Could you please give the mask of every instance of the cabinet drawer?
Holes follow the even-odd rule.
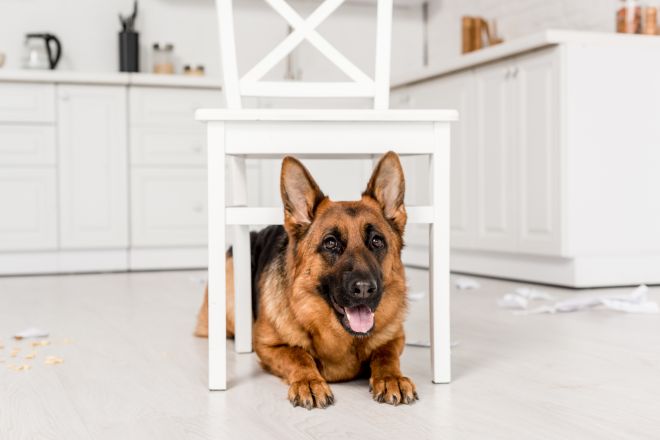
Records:
[[[0,121],[7,122],[54,122],[55,118],[55,86],[51,84],[33,84],[11,83],[0,84]]]
[[[132,173],[132,245],[149,247],[170,246],[191,246],[206,245],[207,237],[207,219],[206,172],[202,170],[160,169],[135,169]]]
[[[131,131],[131,162],[135,165],[196,165],[201,166],[206,163],[206,143],[204,133],[204,126],[154,126],[134,127]]]
[[[55,249],[57,245],[56,186],[55,169],[28,169],[18,168],[4,169],[0,168],[0,206],[2,206],[2,215],[0,215],[0,251],[33,250],[48,250]]]
[[[55,165],[55,131],[53,126],[47,125],[42,126],[38,125],[0,125],[0,165]]]
[[[129,92],[130,106],[130,121],[139,124],[162,123],[173,123],[196,124],[194,113],[198,108],[211,107],[224,107],[224,101],[221,91],[209,89],[200,90],[196,89],[176,89],[152,87],[131,87]]]

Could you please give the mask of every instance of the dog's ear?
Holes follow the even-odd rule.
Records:
[[[285,228],[296,237],[300,237],[307,229],[313,220],[314,214],[317,207],[325,197],[307,169],[303,165],[302,163],[293,157],[288,156],[283,159],[282,166],[280,184],[281,195],[284,207],[285,219]]]
[[[400,234],[404,234],[403,233],[407,219],[404,203],[405,187],[405,180],[403,170],[398,155],[390,151],[381,158],[374,170],[363,196],[371,197],[379,203],[386,218],[393,224]]]

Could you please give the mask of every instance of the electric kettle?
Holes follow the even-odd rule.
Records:
[[[26,35],[24,47],[23,67],[29,69],[38,69],[51,70],[55,69],[62,55],[62,51],[60,42],[56,36],[46,33],[32,33]]]

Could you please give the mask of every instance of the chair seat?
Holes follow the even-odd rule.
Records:
[[[340,109],[247,109],[233,110],[221,108],[215,109],[197,109],[195,116],[198,121],[301,121],[320,122],[324,121],[359,122],[448,122],[457,121],[459,116],[458,111],[454,110],[404,110]]]
[[[260,225],[283,224],[283,209],[280,207],[226,207],[226,225]],[[433,222],[433,215],[434,211],[432,206],[408,206],[406,209],[408,217],[408,223],[413,224],[429,224]]]

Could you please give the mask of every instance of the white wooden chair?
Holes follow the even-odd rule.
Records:
[[[237,68],[232,0],[216,0],[218,16],[227,109],[199,109],[196,114],[198,120],[206,122],[208,146],[209,248],[209,386],[211,390],[226,390],[225,253],[226,247],[225,226],[232,226],[235,287],[235,348],[237,352],[252,352],[251,266],[250,261],[249,225],[283,223],[283,213],[281,208],[247,207],[246,158],[280,158],[288,154],[301,158],[375,159],[391,149],[402,155],[428,155],[431,175],[431,200],[427,206],[407,206],[409,223],[425,223],[430,225],[430,296],[432,363],[432,381],[446,384],[450,379],[449,264],[449,196],[450,122],[458,119],[455,110],[388,110],[392,12],[393,0],[378,0],[375,78],[371,79],[319,34],[315,29],[345,1],[326,0],[305,20],[283,0],[264,0],[293,27],[293,32],[240,79]],[[307,40],[350,78],[351,82],[309,83],[289,81],[275,82],[261,81],[265,74],[304,40]],[[374,110],[315,110],[241,109],[243,96],[326,98],[351,97],[374,98]],[[229,202],[225,200],[225,164],[228,164],[231,195]]]

